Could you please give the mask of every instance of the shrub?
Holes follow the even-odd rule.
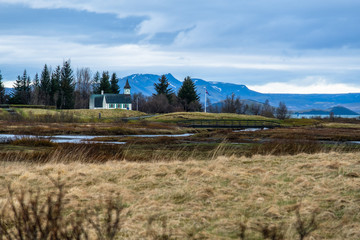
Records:
[[[64,189],[65,185],[61,182],[59,177],[57,180],[50,178],[57,190],[57,193],[51,193],[46,196],[46,200],[43,202],[40,197],[40,192],[35,193],[30,190],[26,192],[22,191],[16,195],[10,186],[8,188],[9,197],[7,203],[9,211],[6,211],[6,205],[2,207],[2,211],[0,214],[0,239],[8,240],[15,239],[31,240],[42,239],[52,239],[56,240],[63,239],[89,239],[90,232],[94,231],[99,239],[114,239],[121,228],[120,214],[126,206],[120,202],[119,197],[107,199],[104,212],[104,219],[102,222],[97,215],[95,216],[88,211],[76,211],[68,216],[63,213],[68,209],[65,200],[65,193]]]

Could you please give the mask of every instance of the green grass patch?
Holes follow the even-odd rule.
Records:
[[[338,128],[355,129],[360,129],[360,121],[359,124],[351,123],[339,123],[333,122],[335,123],[325,123],[321,124],[322,127],[331,128]]]
[[[188,120],[197,120],[201,119],[206,120],[276,120],[272,118],[267,118],[262,116],[248,115],[235,114],[227,113],[214,113],[194,112],[178,112],[174,113],[171,113],[159,115],[146,119],[149,121],[166,121],[170,122]]]
[[[119,109],[82,109],[60,110],[52,109],[30,108],[13,108],[15,115],[16,113],[16,119],[10,119],[15,117],[10,114],[4,110],[0,110],[0,117],[6,120],[20,120],[36,122],[99,122],[97,121],[107,122],[105,121],[111,122],[120,120],[124,118],[135,117],[139,117],[147,114],[141,112],[135,111],[131,111]]]
[[[309,126],[315,126],[321,124],[322,122],[321,120],[313,119],[304,119],[306,118],[300,119],[296,119],[292,118],[290,119],[286,119],[281,122],[282,126],[289,127]]]

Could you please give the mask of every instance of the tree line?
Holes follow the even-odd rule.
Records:
[[[209,112],[218,113],[234,113],[241,114],[258,115],[271,118],[285,119],[290,117],[289,112],[285,103],[284,102],[280,102],[278,107],[274,107],[270,105],[270,103],[268,99],[263,103],[256,102],[252,103],[247,103],[246,101],[242,101],[238,95],[237,97],[234,93],[231,95],[226,97],[226,100],[222,101],[220,105],[213,105],[208,101],[209,108],[208,109]]]
[[[6,95],[4,86],[2,80],[2,75],[0,70],[0,104],[42,105],[49,106],[54,106],[59,109],[88,108],[89,104],[89,98],[91,94],[99,94],[103,91],[106,93],[119,93],[118,79],[115,72],[110,76],[109,71],[104,71],[101,76],[97,71],[93,77],[89,68],[78,68],[75,75],[72,69],[70,60],[68,60],[63,62],[62,66],[58,65],[53,71],[46,63],[40,75],[37,72],[32,80],[25,69],[23,74],[18,76],[13,86],[13,90],[10,95]]]

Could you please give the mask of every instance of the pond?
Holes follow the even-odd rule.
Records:
[[[63,135],[45,136],[27,135],[5,134],[0,134],[0,142],[4,142],[10,140],[25,138],[26,138],[48,139],[52,142],[57,143],[92,143],[115,144],[124,144],[127,142],[115,142],[101,141],[97,141],[93,140],[93,139],[101,137],[142,137],[146,138],[165,137],[187,137],[192,135],[194,134],[187,134],[165,135],[167,134],[159,135],[115,135],[105,136],[83,135]]]

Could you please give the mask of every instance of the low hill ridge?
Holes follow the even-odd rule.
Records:
[[[306,111],[296,112],[296,114],[303,114],[320,115],[328,115],[332,112],[335,115],[359,115],[359,113],[353,111],[345,107],[341,106],[337,106],[324,110],[317,109],[313,109]]]

